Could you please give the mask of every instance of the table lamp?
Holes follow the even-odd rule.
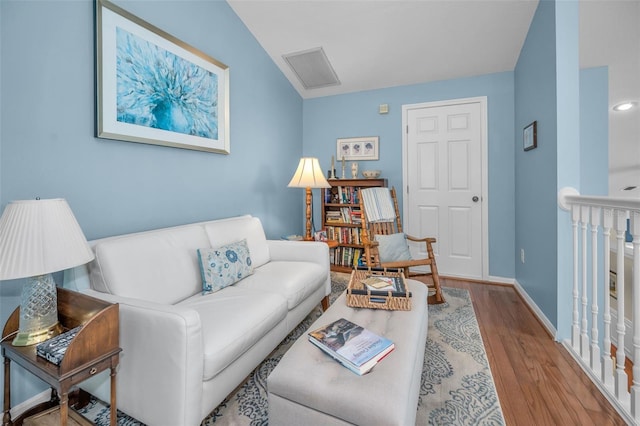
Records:
[[[19,323],[19,329],[13,342],[13,346],[27,346],[44,341],[62,332],[62,327],[58,321],[57,304],[57,289],[51,273],[70,268],[87,263],[95,257],[67,202],[62,199],[12,201],[5,209],[0,220],[0,280],[28,278],[22,290]]]
[[[325,178],[317,158],[307,157],[301,158],[297,169],[287,187],[306,188],[306,232],[304,238],[305,241],[312,241],[311,229],[312,203],[312,188],[330,188],[331,186]]]

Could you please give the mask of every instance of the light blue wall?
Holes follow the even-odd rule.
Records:
[[[608,147],[609,131],[608,118],[609,114],[608,103],[608,67],[603,67],[594,68],[581,70],[580,77],[580,156],[581,172],[580,177],[581,193],[592,195],[606,196],[608,192]]]
[[[94,137],[94,90],[93,1],[23,1],[1,0],[0,4],[1,76],[0,119],[0,202],[2,209],[10,200],[62,197],[67,199],[88,239],[117,234],[248,213],[261,217],[269,237],[276,238],[302,230],[304,195],[299,191],[285,188],[302,153],[302,99],[245,27],[225,1],[179,0],[117,2],[123,8],[224,63],[230,67],[230,120],[231,154],[227,156],[197,151],[98,139]],[[19,282],[0,285],[1,323],[18,304]],[[18,387],[18,380],[12,382],[13,402],[18,403],[34,394],[29,381]]]
[[[557,140],[556,70],[555,63],[555,8],[553,2],[544,0],[539,3],[515,69],[515,137],[519,140],[515,154],[515,245],[514,258],[517,280],[554,325],[557,321],[556,309],[557,305],[556,279],[557,275],[556,186]],[[537,121],[537,148],[526,152],[522,148],[522,130],[533,121]],[[525,249],[525,264],[521,263],[520,250]]]
[[[538,128],[538,148],[527,152],[517,148],[515,158],[516,180],[516,254],[516,279],[558,331],[558,338],[566,338],[571,320],[572,263],[566,259],[572,252],[570,217],[557,206],[557,194],[559,189],[568,185],[580,189],[581,154],[594,159],[586,144],[581,152],[580,131],[580,108],[579,33],[578,29],[579,15],[578,1],[541,0],[539,4],[515,69],[515,109],[516,137],[521,137],[523,128],[536,119]],[[525,249],[525,264],[520,261],[520,249]],[[600,158],[598,173],[602,172],[603,162]]]
[[[380,161],[359,162],[359,170],[378,169],[382,171],[382,176],[388,179],[390,186],[395,186],[399,192],[401,206],[402,170],[402,105],[472,97],[486,96],[488,104],[488,149],[489,273],[493,276],[511,278],[515,276],[513,256],[514,248],[514,171],[513,166],[514,144],[513,134],[514,106],[513,72],[506,72],[468,78],[389,88],[336,96],[304,100],[304,155],[318,156],[324,170],[329,170],[332,156],[336,156],[336,139],[344,137],[380,136]],[[389,104],[389,113],[385,115],[378,114],[379,104]],[[315,221],[318,225],[321,219],[319,208],[315,210]],[[319,206],[320,200],[318,192],[314,197],[314,205]],[[339,163],[336,167],[340,176]]]
[[[574,187],[582,191],[580,180],[581,165],[580,126],[580,110],[579,29],[579,1],[556,1],[556,77],[558,90],[557,97],[557,109],[558,137],[556,202],[557,220],[557,290],[558,304],[557,308],[558,318],[557,322],[558,340],[569,337],[572,309],[568,309],[573,298],[573,262],[566,262],[567,254],[572,253],[573,243],[570,215],[557,206],[557,192],[564,187]]]

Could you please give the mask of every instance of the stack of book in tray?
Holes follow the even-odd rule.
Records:
[[[365,374],[369,371],[388,354],[396,348],[393,342],[345,319],[342,318],[309,333],[310,341],[350,370],[359,375]]]

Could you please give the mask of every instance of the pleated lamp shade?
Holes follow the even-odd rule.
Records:
[[[57,289],[51,273],[82,265],[92,260],[94,256],[79,225],[66,201],[61,199],[15,201],[9,204],[0,219],[0,280],[27,278],[22,292],[20,310],[19,329],[13,341],[13,346],[27,346],[42,342],[60,333],[64,329],[58,320],[57,303]]]
[[[0,220],[0,280],[16,279],[46,274],[63,270],[90,262],[95,257],[85,237],[68,204],[64,199],[47,199],[43,200],[28,200],[14,201],[7,206]]]

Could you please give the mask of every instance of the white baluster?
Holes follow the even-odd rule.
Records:
[[[630,231],[633,236],[633,265],[632,294],[633,330],[634,334],[633,339],[633,345],[634,349],[633,354],[633,382],[631,390],[631,414],[636,421],[640,420],[640,272],[640,211],[633,211],[630,215]]]
[[[580,333],[579,328],[579,300],[578,302],[579,295],[578,284],[579,280],[578,269],[578,252],[579,248],[578,243],[578,222],[580,215],[580,207],[577,205],[572,205],[572,219],[573,241],[573,307],[571,344],[574,349],[579,352],[579,337]]]
[[[603,317],[604,323],[603,330],[604,332],[603,339],[602,371],[601,375],[603,383],[608,387],[613,385],[613,360],[611,354],[611,329],[610,294],[610,277],[609,273],[610,267],[610,232],[612,227],[613,217],[613,213],[612,209],[605,208],[603,211],[603,254],[604,266],[603,311]]]
[[[583,358],[588,359],[589,344],[588,329],[588,325],[587,308],[588,304],[587,289],[587,245],[587,224],[589,220],[589,206],[582,206],[581,211],[582,237],[581,239],[582,243],[582,256],[581,263],[582,275],[581,300],[582,304],[581,317],[581,328],[580,353]]]
[[[591,309],[592,317],[590,363],[591,368],[595,371],[600,371],[600,351],[598,339],[598,252],[598,229],[600,221],[601,208],[597,207],[591,207],[591,223],[592,240],[591,244],[592,248],[591,256],[592,270],[592,300]]]
[[[624,299],[625,295],[624,262],[624,244],[626,225],[626,211],[622,210],[615,210],[615,224],[617,243],[617,277],[616,281],[617,285],[616,291],[617,295],[617,325],[616,329],[617,333],[616,369],[615,378],[615,396],[621,401],[626,402],[629,400],[628,385],[628,380],[624,370],[625,366],[625,353],[624,349],[625,337],[625,318]]]

